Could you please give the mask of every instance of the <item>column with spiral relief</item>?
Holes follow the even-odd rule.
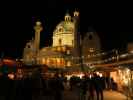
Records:
[[[40,33],[43,29],[42,24],[40,21],[37,21],[34,27],[35,33],[34,47],[35,49],[35,57],[37,61],[37,55],[39,51],[40,47]]]

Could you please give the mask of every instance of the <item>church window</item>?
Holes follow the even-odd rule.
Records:
[[[89,40],[92,40],[92,35],[89,35]]]
[[[26,46],[29,48],[30,48],[30,45]]]
[[[29,48],[30,48],[29,44],[28,47]]]
[[[47,64],[51,63],[50,62],[50,59],[47,59]]]
[[[69,19],[69,17],[67,17],[66,20],[67,22]]]
[[[71,66],[71,62],[69,61],[67,61],[67,66],[70,67]]]
[[[44,57],[42,60],[43,65],[44,64],[46,64],[46,59]]]
[[[70,50],[67,50],[67,54],[69,55],[70,54]]]
[[[61,28],[59,28],[59,32],[63,32],[63,29]]]
[[[62,40],[60,38],[59,40],[59,45],[63,44],[62,43]]]
[[[66,47],[64,47],[66,46],[62,47],[63,52],[67,51],[66,50]]]
[[[61,62],[60,58],[57,58],[57,64],[60,65],[60,60]]]
[[[72,47],[74,44],[73,39],[72,41]]]
[[[69,19],[69,17],[67,15],[65,18],[65,21],[68,21]]]

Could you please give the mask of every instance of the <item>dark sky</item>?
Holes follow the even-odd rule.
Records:
[[[1,33],[0,40],[0,51],[5,53],[5,56],[18,57],[22,55],[23,48],[25,45],[25,43],[33,37],[34,37],[33,25],[33,21],[40,19],[43,23],[44,29],[42,33],[41,34],[41,46],[45,46],[50,45],[51,41],[52,33],[56,25],[63,19],[66,12],[67,11],[68,11],[72,14],[76,7],[80,12],[80,28],[81,34],[87,33],[88,27],[92,26],[98,33],[101,39],[102,45],[102,49],[105,50],[110,50],[114,48],[117,48],[121,50],[125,48],[127,43],[133,41],[133,26],[132,5],[124,3],[121,4],[121,2],[117,3],[113,3],[109,2],[110,3],[103,2],[105,3],[99,2],[96,3],[92,2],[87,2],[88,0],[57,0],[44,0],[44,2],[39,4],[25,3],[11,4],[9,3],[2,7],[0,11],[0,18],[1,30],[0,35]]]

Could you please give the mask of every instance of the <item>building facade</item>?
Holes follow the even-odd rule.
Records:
[[[81,60],[82,58],[82,62],[84,66],[87,63],[91,63],[92,60],[97,60],[102,58],[99,58],[89,59],[90,56],[101,50],[101,46],[100,39],[96,32],[92,31],[91,32],[87,32],[85,37],[82,39],[81,40],[81,35],[79,29],[79,12],[75,11],[71,17],[69,13],[65,14],[64,21],[62,21],[58,24],[53,32],[53,38],[52,36],[53,41],[52,46],[46,47],[44,47],[38,50],[39,46],[40,39],[38,34],[41,32],[42,28],[41,24],[37,22],[36,25],[36,27],[37,27],[38,24],[41,29],[38,31],[37,32],[37,28],[35,28],[35,39],[34,39],[25,45],[27,46],[24,48],[23,59],[24,63],[32,65],[33,64],[38,64],[42,65],[44,64],[49,66],[47,67],[56,68],[70,68],[80,66]]]

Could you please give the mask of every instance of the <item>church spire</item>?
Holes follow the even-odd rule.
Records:
[[[79,12],[76,8],[73,14],[75,15],[73,16],[79,16]]]

